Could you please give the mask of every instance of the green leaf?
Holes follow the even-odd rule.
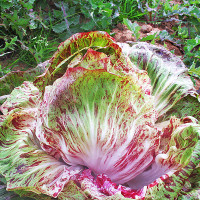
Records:
[[[123,21],[123,22],[128,28],[128,29],[132,31],[134,36],[135,36],[136,40],[138,41],[138,40],[140,36],[139,30],[142,28],[136,23],[137,22],[133,23],[129,20],[124,18]]]
[[[71,17],[71,16],[74,17],[74,15],[76,14],[76,6],[73,6],[73,7],[71,6],[68,10],[66,10],[66,13],[68,17]],[[73,15],[73,16],[72,15]]]
[[[63,12],[59,10],[55,10],[54,8],[53,13],[55,17],[55,18],[62,19],[63,15]]]
[[[157,37],[157,33],[152,34],[154,35],[149,35],[145,37],[144,37],[140,40],[141,42],[144,41],[142,42],[147,41],[155,40]]]
[[[12,49],[14,45],[15,45],[17,40],[17,36],[13,37],[15,38],[12,38],[10,42],[6,41],[5,40],[6,43],[4,48],[0,48],[0,53],[4,52],[8,49],[10,49],[8,48]],[[0,56],[1,56],[1,55],[0,54]]]
[[[197,77],[200,79],[200,67],[197,67],[196,69],[195,64],[191,65],[191,67],[189,69],[189,74]]]
[[[108,8],[104,8],[106,9],[103,9],[103,15],[104,15],[108,18],[112,16],[112,14],[113,10]]]
[[[91,21],[84,23],[81,27],[83,30],[88,31],[92,30],[96,24],[91,20]]]
[[[17,20],[16,25],[26,27],[28,25],[29,21],[29,19],[25,19],[21,18]]]
[[[196,39],[188,39],[187,42],[187,46],[186,44],[184,48],[186,56],[194,57],[196,59],[200,59],[200,47],[199,49],[200,43],[200,36],[198,35],[194,38]]]
[[[67,26],[65,21],[61,21],[63,22],[57,24],[52,27],[54,32],[57,33],[61,33],[66,30],[67,30]]]
[[[173,39],[169,33],[165,30],[162,31],[161,30],[158,36],[159,37],[161,41],[168,40],[173,40]]]
[[[78,15],[76,15],[68,18],[69,26],[72,25],[76,25],[80,24],[80,16]],[[71,28],[71,27],[70,26],[70,28]]]
[[[13,6],[12,2],[10,2],[6,0],[2,0],[0,3],[0,5],[3,10],[11,8]]]
[[[27,3],[23,3],[23,7],[27,9],[28,10],[32,9],[33,7],[34,0],[33,2],[29,3],[31,2]]]
[[[187,41],[187,45],[184,49],[188,52],[189,52],[194,48],[196,48],[194,47],[200,44],[200,36],[198,35],[194,38],[196,39],[188,39]]]

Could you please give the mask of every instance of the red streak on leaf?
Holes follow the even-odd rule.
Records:
[[[22,145],[24,146],[19,146],[19,149],[23,149],[24,148],[29,147],[29,145]]]
[[[136,197],[142,200],[143,199],[144,199],[146,191],[144,190],[146,189],[134,190],[129,188],[121,185],[117,185],[117,184],[112,182],[106,175],[102,174],[98,175],[96,179],[91,175],[91,170],[89,169],[85,169],[87,170],[84,170],[78,179],[80,182],[85,180],[86,181],[87,179],[95,185],[96,185],[99,191],[104,194],[110,196],[114,195],[117,193],[121,192],[121,193],[124,197],[129,198],[135,199]]]
[[[31,97],[29,97],[29,102],[33,104],[35,104],[35,103]]]
[[[105,57],[107,57],[106,54],[102,53],[103,52],[94,51],[94,50],[89,48],[86,53],[83,57],[82,59],[88,61],[94,61],[99,60]]]
[[[36,162],[31,165],[30,164],[30,168],[37,166],[41,163],[43,162],[41,161],[37,161],[39,162]]]
[[[24,153],[20,155],[20,158],[30,158],[28,157],[32,156],[27,153]]]
[[[120,191],[123,196],[127,198],[131,198],[135,199],[138,196],[140,196],[140,199],[142,199],[144,198],[143,193],[143,189],[139,190],[134,190],[121,185],[117,185],[110,180],[106,175],[102,174],[100,175],[98,175],[96,180],[96,184],[100,190],[102,192],[107,195],[111,196]]]
[[[151,93],[151,91],[150,90],[147,90],[146,89],[145,94],[150,95]]]
[[[12,106],[14,107],[9,107],[8,109],[8,113],[9,112],[16,108],[17,107]]]
[[[45,177],[43,177],[37,182],[41,182],[45,180]]]
[[[53,194],[54,195],[52,196],[56,198],[58,195],[60,191],[56,192]]]
[[[94,178],[91,174],[91,170],[89,169],[87,169],[83,171],[78,179],[80,181],[84,180],[85,178],[89,179],[93,181],[94,179]]]
[[[148,189],[155,186],[162,181],[166,181],[167,182],[168,177],[169,179],[169,174],[168,176],[167,174],[162,176],[158,179],[157,179],[152,183],[147,186],[147,190]]]

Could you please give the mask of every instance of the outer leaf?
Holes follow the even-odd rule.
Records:
[[[25,81],[33,81],[35,77],[41,74],[45,71],[45,68],[48,62],[49,61],[45,61],[44,63],[39,64],[36,68],[26,71],[15,71],[11,72],[4,76],[5,77],[0,78],[0,96],[2,96],[0,99],[0,104],[1,104],[6,100],[7,96],[4,96],[5,98],[4,97],[3,99],[3,95],[7,95],[11,93],[11,92],[14,88],[19,86]]]
[[[26,90],[22,87],[15,90],[7,101],[3,105],[3,111],[5,115],[1,117],[0,138],[0,173],[6,178],[7,184],[7,190],[21,190],[20,195],[28,195],[26,191],[24,194],[23,190],[36,193],[37,194],[43,193],[56,198],[60,192],[73,174],[76,173],[73,169],[69,171],[69,167],[60,161],[51,156],[46,154],[38,145],[39,143],[34,134],[36,125],[36,116],[37,98],[38,94],[36,93],[30,104],[27,104],[27,101],[30,97],[28,88],[32,85],[24,83]],[[18,91],[22,98],[21,97],[18,104],[14,104],[13,98],[17,98],[16,91]],[[6,108],[10,103],[11,107],[14,106],[12,110]],[[42,199],[51,199],[47,196]]]
[[[1,111],[4,115],[5,116],[12,112],[12,113],[15,112],[26,109],[33,109],[35,108],[37,103],[39,103],[40,98],[40,94],[38,88],[37,88],[30,82],[26,81],[20,86],[15,88],[12,92],[8,97],[6,102],[1,106]]]
[[[36,85],[43,91],[45,86],[53,83],[55,80],[63,75],[68,67],[68,64],[73,60],[75,56],[80,55],[84,55],[87,49],[91,48],[91,49],[103,51],[104,53],[108,54],[110,58],[113,63],[118,59],[121,54],[121,49],[107,33],[98,31],[100,32],[97,32],[77,33],[64,42],[58,47],[58,51],[55,53],[50,61],[50,65],[48,66],[48,70],[46,71],[44,75],[36,79],[34,83]]]
[[[191,160],[188,165],[184,168],[178,171],[167,179],[163,180],[155,186],[150,188],[149,189],[147,194],[145,197],[146,199],[154,197],[154,199],[161,199],[159,198],[166,199],[175,199],[179,196],[177,195],[182,195],[182,193],[181,191],[185,183],[192,173],[197,165],[199,164],[200,155],[199,154],[199,143],[197,143],[196,148],[192,154]],[[198,194],[198,198],[200,197]]]
[[[195,169],[194,169],[188,180],[186,181],[182,191],[181,192],[181,193],[178,199],[181,200],[190,200],[188,199],[198,200],[200,197],[200,169],[199,167]]]
[[[10,191],[8,192],[6,189],[6,181],[4,177],[0,175],[0,194],[1,200],[34,200],[31,198],[25,198],[21,197],[15,193]]]
[[[47,155],[44,151],[38,149],[37,145],[33,143],[30,139],[34,140],[34,138],[30,138],[29,133],[24,131],[24,133],[20,133],[5,138],[7,142],[3,142],[4,148],[1,147],[1,161],[0,159],[1,166],[0,171],[5,177],[7,181],[7,190],[22,190],[31,191],[38,194],[42,193],[51,196],[56,197],[62,189],[65,184],[69,179],[71,175],[68,170],[66,165],[63,164],[52,157]],[[9,134],[15,134],[10,131],[8,128]],[[10,149],[12,149],[12,155],[10,155]],[[8,135],[8,133],[4,131],[3,133]],[[44,198],[49,200],[49,197]],[[15,143],[11,145],[8,143]]]
[[[123,50],[125,54],[129,56],[131,60],[134,64],[147,71],[149,76],[151,80],[151,84],[153,88],[152,95],[155,96],[156,102],[155,106],[157,111],[158,111],[159,115],[162,115],[175,105],[180,99],[189,94],[194,95],[192,96],[197,96],[192,82],[190,78],[187,74],[187,69],[184,65],[181,60],[176,57],[168,51],[166,49],[145,43],[137,43],[131,47],[126,44],[121,44]]]
[[[168,111],[161,117],[157,120],[161,121],[168,120],[171,116],[175,116],[179,118],[182,118],[188,116],[192,116],[196,118],[196,119],[200,121],[200,97],[194,97],[189,95],[183,98],[178,102]]]
[[[74,182],[75,181],[69,181],[65,186],[61,193],[59,194],[58,199],[61,200],[67,200],[65,199],[69,200],[73,199],[74,200],[87,200],[88,198],[88,196],[82,191],[80,187],[77,186]]]
[[[200,162],[200,125],[193,123],[194,118],[183,118],[183,122],[175,118],[172,118],[169,125],[163,129],[163,133],[162,137],[160,150],[161,154],[157,156],[156,160],[158,160],[157,162],[164,166],[168,165],[172,171],[175,166],[176,171],[172,175],[168,174],[170,176],[165,176],[165,178],[159,179],[152,184],[148,185],[148,189],[145,198],[147,199],[151,197],[154,199],[176,199],[180,194],[180,196],[184,193],[185,187],[187,184],[188,180],[191,180],[191,184],[194,176],[198,176],[200,175],[196,168]]]

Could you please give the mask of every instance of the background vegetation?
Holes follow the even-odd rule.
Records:
[[[103,30],[109,33],[119,23],[124,23],[132,31],[137,40],[145,41],[155,43],[156,40],[169,40],[174,44],[181,48],[184,52],[184,62],[189,69],[190,74],[200,78],[200,28],[200,0],[177,0],[174,5],[170,0],[103,0],[58,0],[0,0],[0,77],[4,75],[12,70],[21,69],[25,70],[49,59],[56,50],[59,43],[65,40],[75,33],[96,30]],[[167,29],[163,31],[158,35],[155,34],[139,40],[139,35],[140,26],[134,21],[150,24],[153,26],[158,26],[164,22],[169,23],[173,21],[173,34],[169,33]]]

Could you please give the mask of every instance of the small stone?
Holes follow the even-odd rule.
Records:
[[[143,25],[140,30],[142,33],[148,33],[152,31],[152,26],[150,25]]]
[[[156,28],[153,28],[151,32],[146,34],[148,35],[152,35],[156,33],[157,36],[160,32],[160,29]]]

